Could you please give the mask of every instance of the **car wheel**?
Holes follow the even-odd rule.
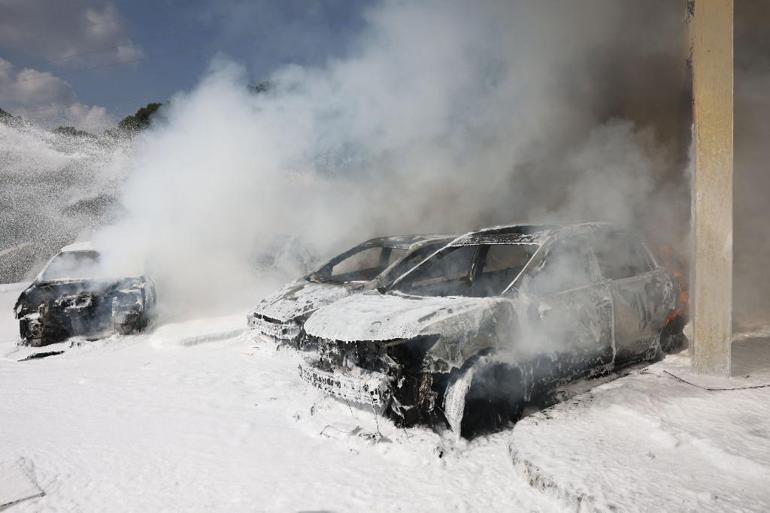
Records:
[[[521,373],[514,367],[501,363],[480,361],[467,368],[456,371],[450,377],[444,397],[444,411],[446,420],[451,430],[465,438],[473,438],[480,435],[496,432],[514,423],[521,415],[524,403],[523,383]]]
[[[147,324],[147,319],[143,316],[138,317],[134,316],[133,317],[123,318],[121,321],[113,320],[113,328],[115,332],[121,335],[127,335],[135,333],[142,330]]]
[[[51,321],[43,320],[40,339],[35,339],[31,345],[36,346],[42,346],[62,342],[66,340],[70,335],[69,330],[66,328]]]
[[[19,331],[22,342],[22,345],[27,345],[35,347],[42,345],[39,332],[36,337],[31,328],[29,321],[25,320],[21,320],[19,323]]]
[[[680,317],[677,317],[667,324],[662,331],[660,335],[660,349],[665,354],[675,353],[684,350],[688,345],[688,338],[684,335],[683,330],[686,323],[684,318]]]

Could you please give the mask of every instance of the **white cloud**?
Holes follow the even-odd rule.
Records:
[[[85,105],[79,102],[69,83],[48,72],[43,72],[29,68],[17,69],[11,62],[0,58],[0,104],[4,109],[46,126],[65,125],[72,125],[88,131],[98,132],[113,124],[113,120],[104,107]]]
[[[125,21],[113,4],[102,0],[72,0],[65,2],[58,0],[3,0],[0,21],[0,47],[15,52],[41,57],[58,66],[71,68],[136,62],[144,56],[142,50],[129,36]]]
[[[137,46],[129,40],[127,43],[118,45],[116,53],[116,60],[120,63],[130,63],[137,62],[143,58],[144,54],[141,48]]]
[[[76,102],[63,109],[63,119],[70,121],[65,124],[76,126],[81,129],[94,133],[97,133],[114,124],[114,120],[109,114],[105,108],[101,106],[91,106]]]

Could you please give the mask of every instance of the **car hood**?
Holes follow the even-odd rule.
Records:
[[[451,297],[428,297],[407,295],[396,292],[381,294],[374,291],[347,298],[320,309],[311,316],[305,324],[305,330],[309,335],[332,340],[353,341],[366,340],[381,341],[413,338],[422,335],[439,334],[440,329],[437,325],[454,317],[463,317],[463,322],[474,323],[475,314],[490,308],[500,300],[491,298]]]
[[[118,290],[142,286],[145,281],[144,277],[128,277],[103,280],[92,280],[88,279],[76,280],[35,281],[21,293],[14,308],[15,310],[21,305],[27,310],[35,310],[39,305],[65,296],[79,294],[88,294],[94,296],[100,296],[112,293]]]
[[[337,284],[329,284],[317,283],[304,280],[299,280],[285,287],[277,293],[262,300],[253,311],[253,313],[283,322],[311,313],[321,307],[328,305],[348,296],[360,289],[361,285],[356,286]]]

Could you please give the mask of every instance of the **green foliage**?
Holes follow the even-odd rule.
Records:
[[[4,123],[8,125],[18,125],[22,121],[20,117],[14,115],[0,108],[0,122]]]
[[[155,114],[162,105],[161,103],[150,103],[145,106],[140,108],[132,115],[127,116],[119,122],[118,127],[121,130],[129,132],[134,132],[146,129],[151,125],[153,115]]]

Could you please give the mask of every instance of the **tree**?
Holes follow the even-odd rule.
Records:
[[[134,132],[146,129],[151,125],[152,119],[155,114],[162,105],[161,103],[150,103],[145,106],[138,109],[135,113],[124,118],[118,123],[118,129],[129,132]]]
[[[0,122],[8,125],[17,126],[23,121],[19,116],[16,116],[0,108]]]

